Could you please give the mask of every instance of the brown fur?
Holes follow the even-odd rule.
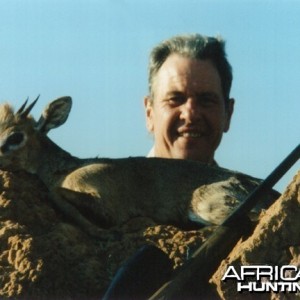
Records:
[[[0,108],[0,122],[0,167],[11,169],[21,169],[38,175],[49,189],[53,201],[63,212],[77,222],[86,231],[90,234],[102,237],[107,236],[104,227],[118,226],[131,218],[141,216],[151,217],[159,223],[168,224],[186,224],[191,220],[203,224],[220,224],[239,202],[244,200],[249,193],[259,184],[259,180],[241,173],[190,161],[153,158],[101,159],[80,159],[72,156],[53,143],[44,133],[51,129],[59,126],[65,121],[70,110],[71,101],[70,97],[63,97],[49,104],[38,122],[27,116],[19,117],[7,105]],[[16,131],[22,132],[24,139],[19,147],[12,147],[11,151],[1,152],[10,135]],[[38,129],[43,127],[43,132]]]

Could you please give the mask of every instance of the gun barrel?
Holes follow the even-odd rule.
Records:
[[[182,268],[175,277],[175,278],[166,283],[149,298],[150,300],[175,299],[183,292],[192,281],[196,281],[199,284],[207,282],[216,270],[222,260],[226,258],[243,233],[247,224],[247,219],[246,215],[260,200],[279,180],[297,161],[300,157],[300,143],[280,164],[246,199],[215,231],[209,239],[196,251],[192,257]]]
[[[228,226],[231,222],[235,222],[235,219],[240,217],[248,213],[256,204],[260,202],[266,193],[272,189],[273,187],[282,177],[297,161],[300,157],[300,143],[269,175],[246,199],[246,200],[239,205],[231,215],[229,215],[227,219],[223,222],[222,226]]]

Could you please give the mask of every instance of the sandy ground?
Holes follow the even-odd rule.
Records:
[[[154,245],[166,253],[171,260],[173,269],[177,270],[210,235],[216,228],[211,227],[195,230],[182,230],[173,226],[163,226],[156,224],[153,220],[144,218],[135,218],[118,229],[123,234],[117,239],[106,241],[100,241],[88,236],[56,209],[48,198],[46,188],[36,177],[23,173],[11,173],[0,171],[0,298],[25,299],[100,299],[119,267],[125,261],[143,245]],[[262,213],[259,222],[251,236],[244,240],[240,240],[226,260],[223,261],[210,281],[210,286],[217,294],[217,299],[237,299],[248,298],[259,299],[257,295],[246,293],[240,294],[236,293],[236,282],[232,281],[222,282],[222,277],[228,265],[236,265],[263,264],[276,265],[291,264],[300,266],[300,171],[280,199],[271,207]],[[258,295],[264,299],[294,299],[296,294],[277,294],[265,293]]]

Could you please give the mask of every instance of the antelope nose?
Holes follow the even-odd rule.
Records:
[[[4,144],[5,145],[0,146],[0,154],[4,154],[8,152],[9,150],[9,149],[8,145]]]

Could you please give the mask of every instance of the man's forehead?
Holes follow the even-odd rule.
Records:
[[[208,60],[198,60],[177,55],[170,55],[164,63],[159,70],[155,77],[153,82],[155,90],[160,89],[166,90],[166,89],[170,90],[174,89],[175,90],[185,88],[187,87],[199,89],[221,89],[221,80],[218,72],[211,62]]]

